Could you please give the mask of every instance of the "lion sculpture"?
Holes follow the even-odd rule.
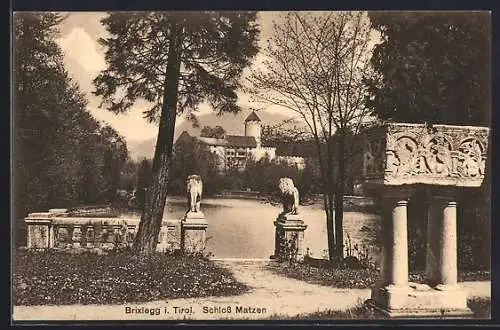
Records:
[[[281,197],[283,206],[283,210],[282,215],[289,214],[294,214],[294,215],[298,214],[299,194],[298,189],[294,185],[293,180],[285,177],[280,179],[278,187],[281,193]]]
[[[200,208],[202,193],[202,189],[203,187],[201,177],[198,175],[189,175],[187,178],[187,195],[189,207],[188,212],[201,212]]]

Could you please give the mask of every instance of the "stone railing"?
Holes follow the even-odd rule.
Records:
[[[94,248],[106,249],[118,246],[131,246],[141,219],[130,217],[104,217],[79,214],[75,216],[64,209],[52,209],[48,212],[38,213],[30,213],[24,220],[27,227],[27,248],[38,248],[43,249]],[[181,220],[164,220],[161,228],[157,250],[162,251],[169,251],[181,249]]]

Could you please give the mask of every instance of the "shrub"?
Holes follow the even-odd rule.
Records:
[[[353,269],[341,266],[335,267],[331,266],[328,262],[324,262],[322,266],[318,267],[312,266],[306,263],[280,263],[270,265],[268,268],[278,274],[312,283],[335,287],[338,288],[354,288],[358,289],[367,288],[374,284],[379,277],[379,272],[374,269]]]
[[[272,315],[268,318],[270,319],[316,320],[341,319],[339,320],[350,319],[381,319],[385,317],[373,307],[361,302],[356,306],[344,311],[330,310],[320,311],[313,313],[305,314],[301,314],[291,317],[283,315]],[[487,297],[475,298],[468,299],[467,304],[473,313],[472,318],[491,318],[491,298]]]
[[[13,305],[54,305],[77,304],[116,304],[151,301],[163,299],[234,295],[247,291],[247,287],[235,280],[230,272],[202,256],[187,256],[170,253],[155,253],[147,257],[134,255],[129,250],[95,254],[84,250],[75,256],[75,251],[62,252],[50,251],[16,251],[13,268]]]

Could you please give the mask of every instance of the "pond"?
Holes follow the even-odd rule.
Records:
[[[273,205],[267,202],[249,199],[225,198],[207,198],[202,200],[202,209],[209,224],[207,231],[207,251],[212,253],[216,258],[267,258],[274,253],[274,239],[275,231],[274,222],[277,216],[281,211],[281,205]],[[379,216],[375,214],[356,212],[344,212],[344,242],[348,243],[348,234],[353,247],[356,243],[360,246],[365,245],[369,250],[369,254],[377,261],[379,257],[379,249],[376,245],[376,240],[378,230]],[[304,239],[304,246],[314,258],[326,258],[327,240],[325,215],[321,203],[307,206],[301,206],[300,212],[307,227]],[[187,203],[185,199],[180,197],[168,197],[165,212],[165,218],[175,219],[183,216],[186,211]]]

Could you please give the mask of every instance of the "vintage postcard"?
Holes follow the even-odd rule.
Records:
[[[14,12],[12,18],[12,157],[13,186],[12,321],[77,321],[296,320],[491,319],[491,140],[491,12],[240,11],[32,12]]]

